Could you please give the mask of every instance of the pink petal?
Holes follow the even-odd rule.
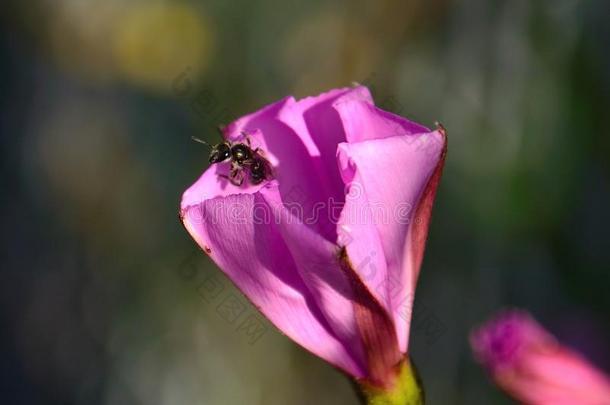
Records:
[[[302,210],[301,219],[314,218],[317,203],[326,203],[329,191],[323,180],[325,176],[318,160],[311,158],[318,152],[315,144],[307,134],[303,134],[285,122],[285,117],[291,115],[296,107],[296,101],[290,97],[268,106],[254,113],[243,117],[230,124],[225,130],[227,138],[234,141],[242,139],[241,131],[249,133],[260,131],[260,146],[273,165],[274,174],[278,182],[284,203],[297,205]],[[336,232],[328,215],[320,215],[314,220],[306,221],[307,225],[324,236],[328,241],[334,241]]]
[[[377,139],[401,135],[411,135],[429,132],[429,129],[395,114],[382,110],[369,103],[362,101],[344,100],[346,101],[336,103],[335,108],[339,114],[349,143],[353,143],[368,140]]]
[[[371,114],[361,118],[362,128],[347,123],[348,117],[344,118],[348,139],[360,139],[355,143],[343,143],[339,145],[338,160],[343,180],[350,188],[339,224],[339,243],[345,244],[348,254],[360,276],[392,315],[395,323],[401,351],[407,351],[412,300],[423,254],[433,200],[444,160],[445,136],[441,131],[413,134],[405,132],[410,128],[419,128],[405,120],[399,127],[386,123],[387,114],[376,115],[379,110],[370,110],[364,105],[362,112],[368,110]],[[392,136],[388,128],[402,128],[402,133]],[[377,139],[366,131],[373,131]],[[392,117],[392,121],[401,122],[397,118]],[[353,112],[354,108],[349,106],[348,111]]]
[[[277,327],[302,346],[356,377],[382,377],[400,357],[396,334],[400,342],[400,350],[406,351],[410,313],[404,314],[404,297],[409,309],[423,251],[430,211],[442,165],[441,154],[445,137],[437,131],[430,133],[423,127],[375,108],[366,87],[335,90],[298,101],[289,97],[229,124],[224,134],[233,141],[243,140],[241,130],[248,133],[254,147],[260,147],[273,167],[275,179],[257,186],[245,185],[237,187],[218,177],[219,173],[228,173],[228,164],[213,165],[184,193],[181,209],[184,225],[198,243],[243,292]],[[394,221],[376,223],[375,218],[354,219],[349,216],[366,210],[367,204],[383,204],[394,209],[407,207],[402,223]],[[338,258],[337,240],[346,247],[348,264]],[[336,211],[341,212],[339,231],[335,225]],[[373,249],[373,258],[366,257],[366,249]],[[345,200],[345,185],[352,191]],[[293,204],[302,211],[294,213]],[[421,214],[421,222],[412,220]],[[341,167],[336,166],[337,153]]]
[[[182,206],[183,223],[190,234],[215,262],[264,315],[284,333],[303,347],[353,376],[359,378],[366,375],[364,355],[354,325],[351,290],[339,270],[333,245],[302,224],[290,223],[278,206],[280,200],[277,183],[273,181],[251,194],[239,194],[209,199],[194,204],[189,196],[199,194],[191,190],[199,190],[203,185],[196,183],[187,191]],[[207,171],[201,181],[207,181]]]
[[[276,189],[272,188],[267,188],[260,191],[273,212],[273,221],[276,225],[295,263],[298,272],[331,328],[340,341],[352,352],[362,367],[366,367],[365,356],[354,313],[354,302],[356,298],[350,283],[350,276],[340,269],[337,246],[323,238],[304,225],[285,208]]]
[[[350,101],[357,101],[367,104],[374,103],[367,88],[360,86],[351,88],[336,89],[313,97],[308,97],[297,101],[289,97],[267,106],[256,112],[245,116],[232,123],[226,128],[227,138],[233,140],[241,139],[241,131],[251,132],[259,129],[262,133],[260,145],[273,161],[284,203],[298,205],[302,208],[302,219],[310,218],[309,224],[331,242],[336,240],[336,224],[344,199],[344,189],[339,172],[336,166],[336,145],[346,139],[338,112],[333,108],[334,104]]]
[[[338,104],[354,101],[359,101],[365,104],[373,105],[373,100],[368,89],[362,85],[350,88],[339,89],[314,97],[309,97],[298,101],[300,113],[293,116],[304,122],[305,127],[303,133],[308,133],[316,145],[324,174],[325,181],[329,184],[331,192],[328,197],[333,198],[338,201],[344,202],[344,190],[343,183],[336,165],[336,152],[338,144],[346,141],[346,137],[342,122],[338,113],[334,106]],[[296,126],[296,118],[291,121]]]
[[[401,359],[394,323],[388,313],[373,297],[368,289],[356,275],[343,250],[338,250],[336,244],[330,243],[294,218],[284,206],[276,189],[269,187],[260,191],[272,209],[274,219],[295,262],[300,275],[314,297],[318,306],[339,340],[343,343],[366,370],[366,377],[377,384],[390,384],[393,377],[394,369]]]
[[[473,332],[470,338],[472,349],[476,358],[488,371],[496,384],[514,398],[524,403],[535,405],[557,404],[562,405],[574,404],[593,405],[610,404],[610,379],[580,355],[560,343],[527,313],[519,310],[511,310],[502,313]]]

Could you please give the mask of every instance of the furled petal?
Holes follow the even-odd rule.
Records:
[[[430,132],[425,128],[375,108],[367,88],[358,86],[334,91],[297,101],[289,97],[235,121],[225,129],[225,137],[235,142],[250,142],[272,164],[273,178],[259,185],[244,184],[238,187],[219,176],[228,174],[229,163],[212,165],[183,195],[181,217],[189,233],[241,290],[277,327],[302,346],[357,378],[366,378],[378,385],[391,383],[402,352],[406,352],[412,295],[422,257],[432,203],[444,159],[445,136],[443,131]],[[371,209],[382,209],[380,218]]]
[[[317,152],[316,146],[307,134],[303,135],[285,122],[282,117],[288,116],[296,104],[295,98],[289,97],[270,105],[252,114],[247,115],[235,121],[226,127],[225,132],[227,138],[233,141],[243,140],[242,130],[249,134],[258,131],[261,135],[259,144],[264,154],[272,164],[274,175],[278,182],[283,201],[287,204],[293,204],[301,209],[301,220],[309,219],[306,224],[332,242],[336,233],[327,215],[320,215],[313,220],[317,204],[323,203],[327,200],[328,189],[325,185],[323,171],[318,160],[312,158]]]
[[[394,377],[394,367],[400,362],[401,357],[393,321],[386,310],[377,302],[356,274],[343,249],[338,250],[336,245],[329,242],[295,219],[282,203],[276,188],[270,187],[261,190],[274,215],[274,219],[295,262],[300,275],[309,289],[321,311],[338,338],[366,370],[366,377],[378,384],[390,384]]]
[[[181,209],[183,222],[187,230],[196,241],[261,312],[284,333],[308,350],[355,377],[366,376],[362,350],[355,333],[350,291],[338,271],[332,272],[333,245],[314,235],[305,225],[287,224],[286,218],[276,223],[278,197],[277,182],[272,182],[252,194],[229,195],[204,200],[197,203],[188,196],[201,194],[192,190],[199,190],[202,186],[197,183],[186,192]],[[207,181],[208,174],[204,174],[202,181]],[[338,270],[335,260],[334,269]]]
[[[269,205],[273,216],[269,221],[274,223],[282,237],[294,261],[298,273],[301,277],[333,332],[355,357],[363,369],[367,367],[361,339],[356,323],[353,303],[356,297],[350,284],[350,275],[345,272],[341,271],[337,247],[306,226],[285,207],[281,201],[280,194],[274,186],[261,190],[261,194]]]
[[[368,140],[377,139],[401,135],[410,135],[429,132],[427,128],[395,114],[382,110],[367,102],[354,100],[339,100],[334,106],[339,113],[346,136],[347,142],[352,143]]]
[[[610,379],[578,353],[560,343],[528,314],[522,311],[512,310],[501,313],[472,333],[470,339],[472,348],[476,358],[489,372],[494,382],[511,396],[523,403],[534,405],[545,405],[549,404],[566,405],[578,404],[587,405],[599,405],[610,404]]]
[[[337,107],[341,115],[349,142],[338,145],[338,160],[342,177],[349,190],[339,224],[339,243],[345,244],[349,256],[361,277],[393,316],[401,350],[407,351],[412,299],[421,263],[430,218],[431,208],[443,165],[446,139],[443,130],[415,133],[411,132],[423,128],[404,119],[379,110],[364,103],[352,102]],[[358,118],[352,116],[358,112]]]
[[[279,182],[282,199],[285,204],[298,205],[302,211],[302,217],[327,239],[332,242],[336,242],[336,225],[344,200],[344,187],[336,163],[336,150],[338,143],[346,140],[345,133],[338,113],[333,106],[337,103],[356,101],[373,105],[370,93],[366,87],[357,86],[348,88],[335,89],[314,97],[308,97],[297,101],[291,96],[267,106],[256,112],[245,116],[227,126],[226,135],[229,140],[240,140],[242,131],[250,132],[259,130],[263,133],[260,145],[273,162]]]
[[[336,152],[338,144],[346,141],[346,135],[339,115],[334,105],[356,101],[364,104],[373,105],[373,100],[368,89],[362,85],[354,87],[334,90],[315,97],[309,97],[299,100],[295,109],[297,113],[290,115],[290,121],[286,116],[286,121],[291,123],[292,126],[297,127],[304,125],[299,132],[308,134],[317,147],[319,159],[324,173],[324,178],[331,189],[328,198],[344,203],[344,186],[336,165]],[[334,218],[335,222],[339,218]]]

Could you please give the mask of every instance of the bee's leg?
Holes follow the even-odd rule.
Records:
[[[246,141],[247,145],[251,150],[252,148],[252,146],[251,142],[250,137],[246,135]],[[257,148],[253,150],[253,154],[260,154],[260,150],[261,151],[259,147],[257,147]]]
[[[267,179],[271,179],[276,178],[275,173],[273,167],[269,164],[267,164],[265,168],[265,176]]]
[[[253,152],[254,155],[258,155],[264,158],[265,158],[265,154],[263,150],[259,147],[258,147],[254,149]]]
[[[230,180],[233,185],[240,186],[243,184],[244,178],[244,174],[243,170],[237,170],[231,174]]]
[[[246,143],[249,148],[252,149],[252,146],[250,138],[248,134],[243,131],[242,130],[242,134],[245,138]],[[257,154],[264,157],[264,153],[262,149],[259,147],[256,148],[252,150],[253,154]]]
[[[219,177],[226,179],[232,184],[236,186],[241,186],[242,183],[243,185],[243,172],[241,175],[237,172],[231,172],[231,174],[229,175],[222,174],[218,174],[218,178]]]
[[[243,132],[247,146],[248,146],[251,150],[252,146],[251,140],[249,135],[244,132]],[[260,150],[260,148],[258,147],[252,151],[254,152],[253,153],[257,154]]]
[[[221,178],[226,179],[231,182],[231,184],[238,186],[240,186],[243,182],[243,171],[240,166],[232,162],[230,170],[229,175],[223,174],[217,174],[217,176]]]
[[[241,186],[243,184],[244,178],[244,171],[242,167],[236,163],[232,162],[230,174],[229,176],[231,183],[237,186]]]
[[[238,172],[242,169],[241,166],[241,165],[234,161],[231,161],[230,175],[233,177],[235,176],[237,172]]]
[[[226,179],[232,182],[232,180],[230,176],[223,174],[218,174],[217,176],[221,178]]]

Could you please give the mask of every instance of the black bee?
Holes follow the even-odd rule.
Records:
[[[216,145],[212,145],[196,137],[192,137],[193,140],[211,147],[209,158],[211,164],[225,161],[229,159],[231,163],[231,167],[229,176],[219,175],[228,179],[233,184],[237,186],[242,186],[247,171],[250,182],[255,185],[259,184],[271,176],[271,168],[269,162],[262,156],[262,152],[260,148],[252,149],[250,140],[246,133],[242,132],[245,138],[246,143],[239,142],[235,143],[228,141],[224,141]]]

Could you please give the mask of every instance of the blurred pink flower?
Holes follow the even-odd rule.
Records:
[[[185,227],[198,244],[267,318],[284,333],[306,349],[354,377],[382,385],[391,381],[398,365],[407,351],[412,299],[423,255],[433,201],[444,161],[446,138],[443,129],[433,131],[376,107],[367,88],[359,86],[336,90],[300,100],[288,97],[237,120],[224,129],[225,138],[234,142],[243,139],[242,130],[248,134],[254,147],[260,147],[273,169],[273,178],[258,185],[247,183],[237,186],[218,176],[229,172],[229,163],[213,164],[182,196],[181,217]]]
[[[525,404],[536,405],[610,405],[610,379],[580,355],[559,343],[528,314],[524,312],[514,310],[501,313],[496,318],[472,333],[470,341],[476,358],[489,372],[495,383],[512,397]]]

